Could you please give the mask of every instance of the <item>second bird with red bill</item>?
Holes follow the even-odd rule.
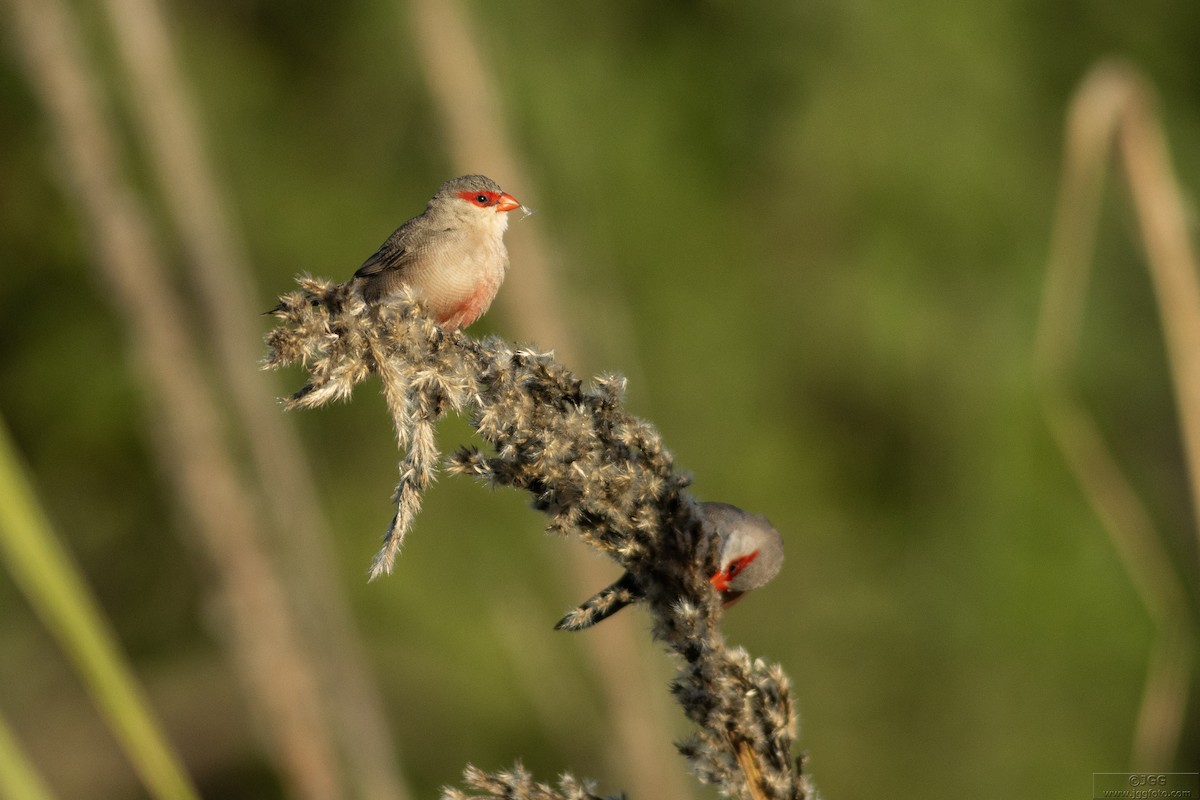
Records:
[[[761,586],[773,579],[781,569],[784,555],[782,537],[764,516],[746,512],[733,505],[717,502],[702,502],[700,508],[705,534],[716,539],[720,553],[718,570],[708,577],[710,585],[720,594],[723,606],[729,607],[745,593]],[[602,590],[566,615],[555,627],[560,630],[581,630],[597,623],[644,597],[645,592],[631,573],[626,571],[616,582]]]

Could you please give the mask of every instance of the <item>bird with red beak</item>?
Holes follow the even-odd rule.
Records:
[[[442,327],[453,330],[470,325],[486,312],[504,279],[510,261],[502,237],[508,226],[509,212],[523,205],[488,177],[468,174],[445,182],[432,197],[423,213],[403,223],[355,273],[350,286],[369,304],[386,303],[409,286],[416,292],[427,310]]]
[[[700,507],[705,533],[718,541],[720,555],[717,569],[709,578],[709,583],[720,596],[725,608],[739,600],[746,592],[764,585],[776,576],[781,568],[784,554],[782,537],[764,516],[746,512],[733,505],[717,502],[703,502]],[[644,597],[645,592],[631,573],[626,572],[622,577],[567,614],[555,627],[561,630],[581,630],[591,626]]]

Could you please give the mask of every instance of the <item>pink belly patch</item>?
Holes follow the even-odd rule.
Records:
[[[494,286],[484,283],[460,303],[452,307],[444,314],[439,316],[438,322],[444,327],[453,329],[468,326],[478,319],[487,310],[495,296],[498,286]]]

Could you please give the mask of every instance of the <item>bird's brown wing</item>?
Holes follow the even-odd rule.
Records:
[[[369,278],[386,272],[402,270],[411,259],[411,249],[393,241],[390,237],[379,249],[362,264],[354,274],[354,278]]]
[[[366,261],[357,269],[354,278],[370,278],[388,273],[402,273],[414,258],[420,249],[420,242],[424,238],[421,233],[429,227],[426,223],[428,208],[426,212],[409,220],[394,231]]]
[[[393,233],[355,272],[353,279],[360,282],[364,297],[368,302],[375,302],[395,291],[407,281],[409,269],[417,253],[417,248],[413,246],[413,228],[411,220]]]

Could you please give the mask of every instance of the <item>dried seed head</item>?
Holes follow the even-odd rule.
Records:
[[[283,323],[267,335],[266,369],[302,363],[310,380],[287,401],[288,407],[313,407],[348,396],[371,373],[378,375],[402,456],[394,497],[395,511],[370,576],[388,573],[440,464],[433,426],[450,411],[463,412],[494,454],[463,446],[446,461],[449,471],[529,492],[536,508],[548,514],[550,532],[577,535],[624,566],[654,618],[653,635],[682,659],[671,691],[698,729],[679,746],[697,776],[730,797],[811,798],[812,787],[790,755],[796,726],[787,678],[777,666],[753,662],[743,650],[728,648],[718,628],[720,602],[707,581],[718,557],[702,526],[696,502],[685,493],[691,477],[675,471],[673,459],[654,427],[624,411],[625,378],[602,374],[587,387],[551,354],[513,346],[494,337],[476,341],[460,331],[446,332],[424,314],[411,292],[383,305],[370,305],[346,286],[304,276],[271,313]],[[557,789],[536,783],[519,763],[510,771],[487,773],[469,766],[463,779],[474,795],[446,788],[443,798],[519,798],[533,800],[598,800],[590,786],[564,775]],[[630,598],[615,593],[600,600],[620,603]]]

